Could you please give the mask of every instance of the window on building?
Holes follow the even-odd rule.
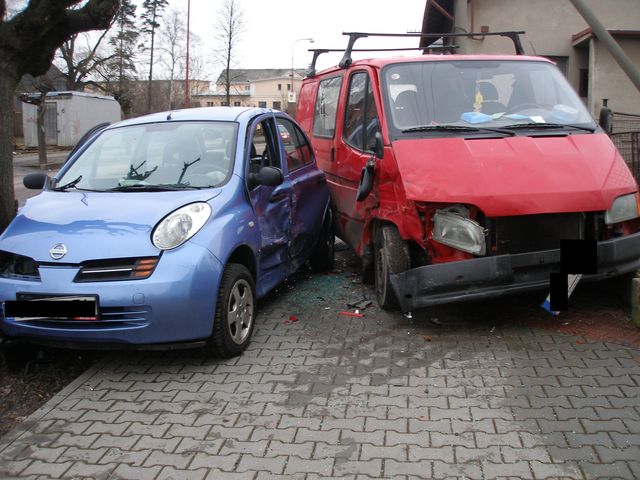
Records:
[[[313,135],[320,137],[333,138],[335,131],[337,108],[342,79],[341,75],[336,77],[328,78],[323,80],[319,83],[314,113]]]
[[[222,101],[221,104],[221,106],[229,106],[229,103],[225,101]]]
[[[354,74],[351,78],[344,123],[344,134],[345,142],[355,148],[362,151],[371,151],[375,146],[375,135],[379,130],[379,122],[371,85],[367,72],[359,72]]]
[[[291,91],[291,84],[288,83],[287,86],[287,91]]]
[[[216,104],[213,103],[215,102],[209,101],[207,102],[206,103],[207,107],[212,107]]]
[[[286,153],[286,159],[289,172],[312,162],[313,158],[312,150],[307,140],[299,129],[289,120],[281,118],[276,119],[278,131]]]
[[[258,103],[258,107],[261,108],[267,108],[267,102],[265,101],[259,101]]]
[[[278,91],[281,91],[282,89],[282,84],[279,83],[277,86],[278,86]]]
[[[273,109],[280,110],[281,110],[281,102],[279,101],[274,101],[273,104]]]
[[[234,106],[238,107],[241,106],[241,102],[237,101],[235,101],[234,104]]]

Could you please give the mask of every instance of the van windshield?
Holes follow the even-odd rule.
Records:
[[[532,129],[553,128],[576,132],[594,131],[596,127],[593,119],[578,96],[555,66],[544,61],[524,61],[465,60],[461,61],[433,61],[398,63],[385,67],[382,74],[384,101],[388,114],[388,123],[393,138],[430,134],[457,136],[467,136],[473,131],[480,132],[497,128],[520,134]]]
[[[232,156],[236,136],[237,124],[230,122],[165,122],[120,127],[104,131],[80,155],[55,183],[53,190],[66,190],[71,189],[101,191],[155,191],[219,187],[228,177],[233,165]]]

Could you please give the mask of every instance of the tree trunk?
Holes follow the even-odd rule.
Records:
[[[4,230],[15,215],[16,211],[16,207],[14,185],[13,162],[14,134],[13,130],[14,124],[14,90],[18,82],[15,76],[10,74],[11,70],[5,62],[0,62],[0,98],[0,138],[4,139],[0,143],[0,233]]]
[[[46,137],[45,130],[45,122],[46,100],[46,93],[43,93],[37,104],[37,129],[38,151],[39,165],[40,169],[45,170],[47,165]]]

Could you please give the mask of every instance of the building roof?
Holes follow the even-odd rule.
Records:
[[[571,39],[574,47],[582,44],[586,41],[595,36],[591,28],[588,28],[577,33],[572,35]],[[614,37],[627,38],[633,38],[640,39],[640,30],[613,30],[611,29],[607,31]]]
[[[291,78],[291,69],[282,68],[280,69],[229,69],[231,83],[249,83],[257,81],[280,78]],[[216,82],[219,85],[224,84],[226,80],[225,75],[225,69],[220,74]],[[302,77],[306,74],[306,69],[294,69],[295,73]]]

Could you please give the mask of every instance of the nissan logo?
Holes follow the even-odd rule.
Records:
[[[54,259],[54,260],[58,260],[64,257],[67,253],[67,248],[64,244],[60,243],[55,245],[49,250],[50,257]]]

